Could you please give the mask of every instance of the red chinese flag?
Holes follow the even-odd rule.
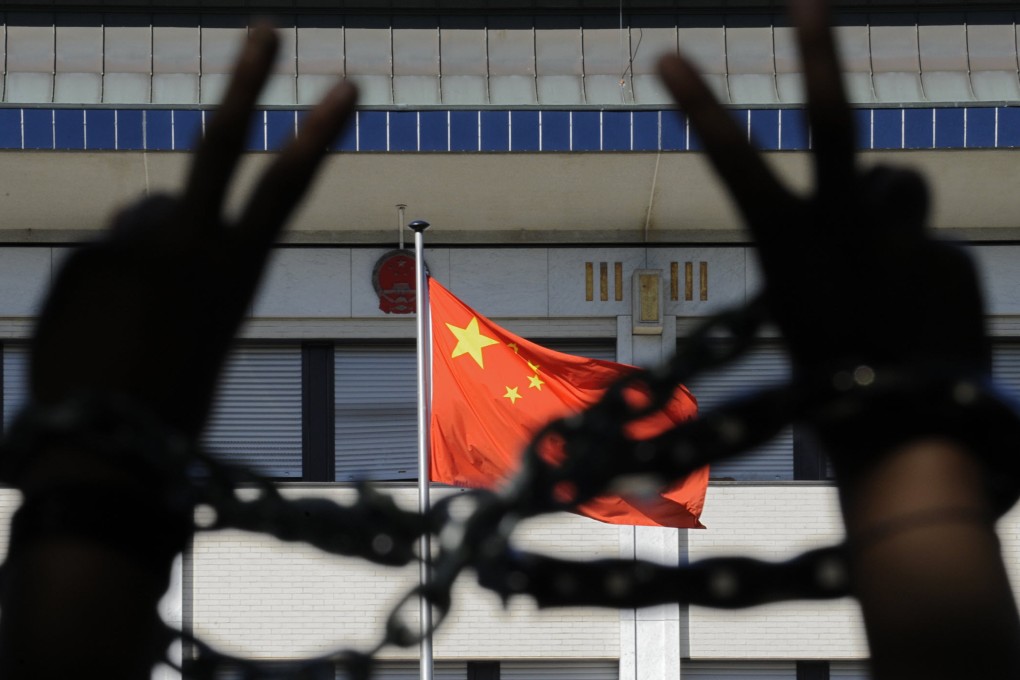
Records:
[[[431,480],[457,486],[492,488],[507,480],[517,469],[523,451],[535,433],[551,420],[581,411],[596,402],[611,383],[637,369],[631,366],[555,352],[512,334],[472,310],[434,280],[429,280],[432,334]],[[704,467],[651,498],[598,497],[577,507],[576,512],[601,521],[615,524],[699,528],[709,472]],[[665,412],[643,420],[638,427],[629,428],[628,434],[637,438],[650,437],[696,415],[696,401],[683,386]]]

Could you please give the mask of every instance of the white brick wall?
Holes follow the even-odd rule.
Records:
[[[835,488],[827,485],[742,485],[719,483],[710,486],[703,517],[707,530],[689,532],[689,553],[691,561],[723,555],[740,555],[770,560],[782,560],[809,549],[837,542],[843,535]],[[775,658],[826,659],[867,657],[867,651],[858,608],[851,599],[836,601],[780,603],[742,610],[714,610],[701,607],[690,607],[690,654],[692,658]]]
[[[1014,594],[1014,599],[1020,602],[1020,504],[1016,504],[1000,521],[997,526],[1002,548],[1003,558],[1005,562]]]
[[[376,640],[387,606],[416,581],[415,569],[390,570],[354,560],[336,560],[306,549],[233,533],[205,536],[196,543],[194,555],[194,614],[197,632],[245,653],[268,657],[314,653],[339,640],[365,649]],[[454,609],[435,641],[436,658],[524,658],[547,655],[582,658],[619,656],[619,613],[594,610],[554,610],[538,613],[528,601],[516,598],[504,612],[497,598],[465,580],[457,588]],[[842,538],[834,488],[822,485],[714,485],[710,489],[704,517],[708,530],[689,532],[690,560],[732,553],[777,560]],[[851,600],[832,602],[794,602],[738,611],[718,611],[695,607],[690,610],[690,655],[694,658],[858,658],[868,656],[856,606]],[[619,555],[619,529],[569,514],[535,519],[522,532],[521,545],[577,560]],[[405,503],[413,503],[413,488],[390,490]],[[386,653],[393,658],[414,656],[415,649]],[[318,489],[313,492],[344,499],[342,491]]]
[[[264,537],[232,531],[201,535],[194,543],[192,601],[196,633],[231,650],[258,657],[291,657],[311,654],[340,646],[370,649],[380,638],[389,607],[417,582],[417,567],[395,569],[373,565],[362,560],[335,558],[303,546],[281,543]],[[466,577],[456,590],[454,607],[434,642],[436,658],[526,658],[551,654],[562,657],[590,658],[619,656],[618,612],[589,609],[538,611],[529,601],[517,597],[504,612],[497,597],[474,584]],[[565,515],[532,520],[522,532],[521,546],[576,559],[617,555],[619,529],[577,516]],[[291,488],[285,493],[327,496],[344,503],[352,497],[350,490],[321,488],[307,491]],[[405,505],[413,505],[417,493],[413,488],[388,489]],[[386,649],[385,658],[412,658],[418,649],[405,650]],[[417,626],[416,605],[408,620]]]
[[[21,493],[15,490],[6,488],[0,488],[0,554],[6,554],[10,530],[10,520],[21,501]]]
[[[416,568],[389,569],[358,560],[329,557],[302,545],[281,543],[257,534],[223,532],[201,535],[194,543],[191,584],[185,583],[198,635],[236,652],[263,658],[309,655],[339,646],[371,647],[382,629],[387,607],[416,581]],[[560,657],[569,658],[616,658],[621,655],[620,628],[628,613],[583,609],[538,611],[526,600],[518,598],[504,611],[497,598],[466,579],[456,588],[454,609],[435,641],[436,658],[460,659]],[[842,537],[834,487],[819,484],[755,485],[721,483],[710,486],[704,517],[708,529],[687,534],[690,560],[733,553],[777,560]],[[717,611],[693,606],[689,612],[690,656],[697,659],[863,658],[867,653],[856,604],[849,600],[830,602],[794,602],[734,611]],[[521,546],[577,560],[619,555],[622,529],[567,514],[534,519],[521,529]],[[998,524],[1004,553],[1016,595],[1020,599],[1020,509],[1015,509]],[[0,548],[6,549],[9,520],[21,496],[5,488],[0,491]],[[329,488],[287,489],[287,495],[322,495],[342,501],[351,497],[350,490]],[[387,489],[404,505],[415,504],[414,488]],[[386,658],[412,658],[414,650],[387,650]]]
[[[709,530],[690,532],[689,543],[691,560],[727,554],[740,554],[770,560],[784,559],[804,550],[836,542],[843,536],[835,487],[820,485],[739,485],[720,483],[710,487],[703,519]],[[791,602],[733,611],[692,607],[690,613],[690,654],[692,658],[767,658],[834,659],[867,657],[867,648],[858,607],[852,599],[831,602]],[[1016,507],[998,523],[1004,558],[1012,581],[1015,598],[1020,599],[1020,507]]]

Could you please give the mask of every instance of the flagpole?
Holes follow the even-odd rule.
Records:
[[[408,225],[415,233],[417,343],[417,399],[419,512],[424,515],[430,511],[429,484],[429,426],[431,342],[427,274],[424,259],[423,233],[431,225],[423,220],[415,220]],[[432,620],[431,604],[423,595],[420,599],[420,680],[433,680]],[[431,581],[430,536],[427,532],[420,537],[420,587],[427,588]]]

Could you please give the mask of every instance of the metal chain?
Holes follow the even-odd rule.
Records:
[[[518,522],[530,516],[565,509],[605,491],[620,476],[649,473],[664,480],[681,478],[705,464],[743,452],[771,438],[793,418],[793,400],[785,389],[767,391],[707,414],[648,441],[636,442],[626,436],[627,425],[662,409],[672,398],[678,386],[747,352],[767,318],[764,302],[759,299],[741,309],[720,313],[699,326],[667,365],[655,370],[637,372],[609,388],[599,403],[576,416],[551,423],[538,434],[524,453],[521,469],[502,493],[474,490],[435,503],[428,522],[439,539],[430,584],[411,589],[389,615],[383,640],[365,656],[354,656],[343,650],[288,672],[304,672],[324,661],[344,665],[354,679],[372,665],[360,663],[388,645],[408,647],[418,644],[422,634],[400,619],[405,606],[423,596],[437,612],[432,628],[439,626],[450,607],[454,583],[468,566],[479,574],[479,583],[506,598],[517,593],[531,595],[541,607],[579,604],[612,607],[631,607],[668,602],[687,602],[719,607],[738,607],[791,598],[841,597],[847,594],[846,570],[840,547],[814,551],[784,564],[769,564],[744,558],[718,558],[685,566],[665,567],[631,559],[575,563],[515,551],[510,540]],[[272,677],[249,663],[224,657],[205,646],[201,648],[202,669],[229,666],[246,678]],[[565,458],[553,466],[540,453],[550,439],[562,442]],[[648,403],[637,407],[623,395],[636,387],[649,396]],[[386,523],[372,525],[387,535],[399,535]],[[405,551],[411,550],[414,537],[401,532]],[[259,529],[259,520],[240,519],[249,529]],[[569,498],[560,493],[564,483],[572,485]],[[222,526],[239,526],[222,514]],[[228,516],[244,517],[243,509]],[[208,503],[220,511],[214,498]],[[315,535],[303,539],[315,543]]]
[[[570,507],[609,490],[616,480],[641,474],[662,483],[678,479],[701,467],[754,448],[803,415],[814,394],[794,384],[762,391],[726,404],[651,439],[639,441],[627,437],[627,426],[664,408],[679,385],[737,358],[751,346],[769,315],[760,297],[743,308],[718,314],[698,327],[666,366],[633,373],[609,388],[599,402],[581,414],[548,424],[525,450],[520,471],[501,492],[473,490],[438,501],[427,516],[399,509],[391,498],[361,484],[355,502],[346,506],[322,498],[285,499],[268,479],[228,466],[181,440],[127,405],[96,398],[79,399],[76,409],[28,409],[17,421],[1,452],[0,478],[12,484],[25,457],[54,441],[67,443],[136,471],[139,479],[157,479],[168,505],[187,510],[191,533],[231,528],[266,533],[284,541],[304,542],[330,554],[354,556],[385,565],[405,565],[422,557],[415,552],[419,537],[428,532],[438,537],[431,583],[411,589],[391,612],[377,646],[367,652],[342,649],[307,660],[282,663],[248,660],[226,655],[186,633],[167,629],[165,642],[185,641],[193,652],[182,670],[195,679],[267,680],[277,678],[332,679],[338,665],[354,680],[369,680],[377,653],[386,646],[409,647],[418,643],[422,635],[402,620],[402,611],[422,597],[434,607],[433,629],[439,626],[452,604],[452,587],[467,567],[476,570],[480,584],[505,598],[528,594],[541,607],[586,605],[617,608],[676,603],[725,608],[746,607],[780,600],[834,598],[850,594],[845,545],[814,550],[782,563],[770,563],[739,557],[715,558],[680,566],[665,566],[637,560],[566,561],[516,550],[511,539],[520,520]],[[625,395],[636,388],[648,396],[647,403],[637,406]],[[541,454],[552,445],[564,454],[554,465]],[[1010,484],[1010,503],[1019,491],[1018,471]]]

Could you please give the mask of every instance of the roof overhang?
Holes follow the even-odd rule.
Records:
[[[329,155],[311,193],[295,215],[285,241],[297,243],[379,244],[397,241],[398,204],[405,204],[407,219],[426,219],[434,225],[429,235],[432,243],[719,243],[748,241],[736,214],[703,153],[551,153],[530,154],[475,154],[379,153]],[[87,238],[106,225],[115,208],[141,196],[181,187],[190,155],[170,152],[0,152],[0,242],[72,242]],[[927,177],[933,188],[933,224],[939,229],[968,240],[1017,240],[1020,236],[1020,153],[1009,150],[874,152],[862,154],[862,164],[882,162],[915,167]],[[809,186],[810,155],[800,152],[766,153],[767,160],[794,188]],[[229,205],[238,206],[272,154],[249,154],[244,160]]]

